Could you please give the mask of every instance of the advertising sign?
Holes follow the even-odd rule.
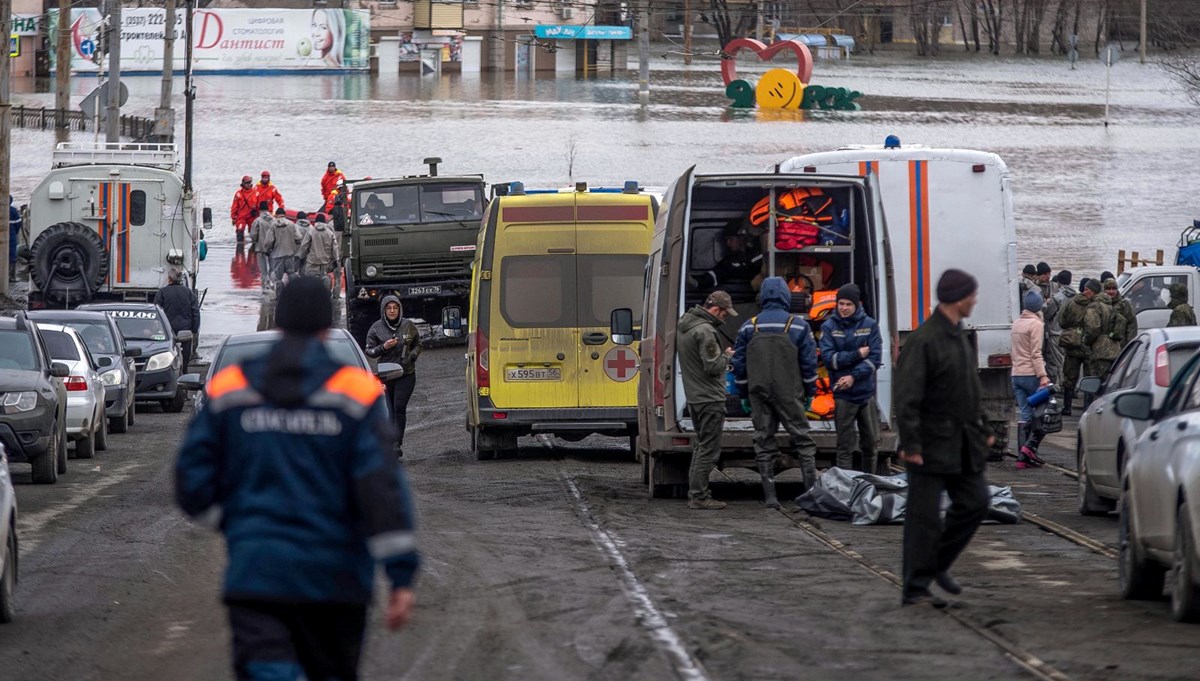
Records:
[[[543,39],[555,39],[566,40],[575,39],[598,40],[632,40],[632,28],[625,26],[561,25],[536,25],[535,30],[535,37]]]
[[[38,25],[39,15],[18,14],[14,13],[12,17],[12,23],[11,32],[13,35],[26,36],[35,36],[39,34]]]
[[[369,12],[365,10],[331,9],[219,9],[195,10],[193,20],[194,71],[199,72],[341,71],[367,70],[369,66]],[[122,14],[121,49],[121,70],[126,73],[161,73],[165,10],[160,8],[126,8]],[[72,71],[93,72],[99,70],[97,48],[102,22],[100,11],[94,8],[72,9],[71,19]],[[176,14],[174,68],[180,72],[184,67],[185,15],[181,10]],[[57,27],[56,9],[49,14],[52,30]]]

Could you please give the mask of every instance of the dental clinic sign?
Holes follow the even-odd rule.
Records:
[[[191,36],[194,53],[194,70],[198,72],[354,71],[369,69],[369,11],[334,8],[320,8],[309,10],[217,8],[194,11]],[[124,73],[161,73],[164,31],[171,30],[178,41],[187,39],[184,13],[178,11],[174,27],[166,27],[165,10],[158,8],[127,8],[122,14],[121,41],[121,68]],[[97,47],[103,19],[97,8],[72,9],[70,25],[72,52],[71,69],[76,72],[94,72],[99,69]],[[174,68],[180,72],[184,67],[184,48],[176,45]],[[51,10],[52,45],[57,24],[57,10]]]

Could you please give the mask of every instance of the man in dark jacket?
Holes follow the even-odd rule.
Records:
[[[1185,283],[1178,282],[1169,285],[1170,299],[1168,304],[1172,311],[1166,327],[1195,326],[1197,322],[1194,310],[1188,302],[1188,289]]]
[[[689,473],[689,508],[703,510],[718,510],[726,507],[725,503],[712,498],[709,489],[709,476],[719,461],[725,416],[725,377],[732,348],[723,349],[717,330],[730,316],[737,316],[730,296],[725,291],[713,291],[703,305],[694,307],[681,316],[677,325],[676,343],[685,396],[696,434]]]
[[[899,356],[894,384],[895,410],[899,434],[899,455],[907,466],[908,484],[903,552],[903,605],[926,603],[942,608],[946,604],[928,591],[932,581],[953,595],[962,590],[949,571],[956,558],[965,548],[988,511],[988,495],[985,473],[987,454],[993,442],[981,404],[981,390],[976,352],[962,324],[976,306],[978,284],[973,276],[953,268],[942,275],[937,286],[938,305],[934,313],[909,336]],[[945,490],[952,501],[943,523],[940,517],[940,498]]]
[[[402,317],[403,309],[400,299],[394,295],[387,295],[380,301],[381,318],[372,325],[367,334],[365,352],[367,356],[376,359],[381,363],[397,363],[403,368],[402,377],[386,382],[386,393],[397,433],[396,454],[403,457],[402,445],[407,422],[406,415],[407,406],[416,387],[415,364],[422,350],[419,331],[413,321]]]
[[[154,303],[162,307],[175,334],[186,330],[193,334],[192,340],[181,344],[183,353],[183,365],[185,374],[198,340],[201,318],[199,301],[194,291],[183,283],[183,274],[178,268],[172,268],[168,274],[168,284],[156,293]]]
[[[876,373],[882,365],[882,340],[877,322],[866,314],[861,304],[861,290],[852,282],[838,289],[836,314],[829,317],[821,327],[820,355],[829,373],[835,400],[835,421],[837,433],[837,466],[846,470],[852,466],[852,453],[857,441],[862,455],[862,470],[871,474],[879,473],[880,463],[877,454],[878,427],[878,408],[876,404]]]
[[[743,410],[749,408],[755,431],[754,445],[766,506],[779,509],[773,477],[779,451],[776,435],[781,424],[798,453],[806,492],[816,481],[815,444],[810,435],[805,406],[816,394],[817,369],[816,346],[806,319],[790,313],[791,293],[783,277],[770,277],[764,280],[760,293],[761,312],[741,326],[736,340],[733,363],[736,384],[743,399]]]
[[[207,385],[209,398],[189,426],[176,467],[176,499],[185,514],[224,533],[229,554],[223,592],[232,632],[234,668],[238,679],[355,679],[378,565],[383,567],[392,586],[386,609],[386,624],[393,630],[406,625],[415,601],[412,588],[419,561],[415,543],[414,518],[405,473],[389,453],[393,435],[376,379],[368,372],[338,363],[320,341],[332,322],[332,306],[324,286],[316,280],[298,277],[280,292],[276,316],[284,336],[267,355],[222,369]]]

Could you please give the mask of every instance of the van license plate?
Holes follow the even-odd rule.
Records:
[[[561,368],[508,368],[506,371],[506,381],[559,381],[562,379]]]
[[[410,287],[408,290],[407,295],[411,296],[430,295],[435,295],[441,293],[442,287],[439,285],[435,286],[420,286]]]

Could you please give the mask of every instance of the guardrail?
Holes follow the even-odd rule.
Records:
[[[43,107],[37,108],[22,106],[12,106],[11,111],[11,123],[13,127],[48,130],[63,127],[75,131],[86,131],[94,128],[90,119],[84,117],[80,110],[64,110]],[[155,120],[147,118],[122,114],[120,118],[120,135],[135,140],[149,139],[154,133]]]

